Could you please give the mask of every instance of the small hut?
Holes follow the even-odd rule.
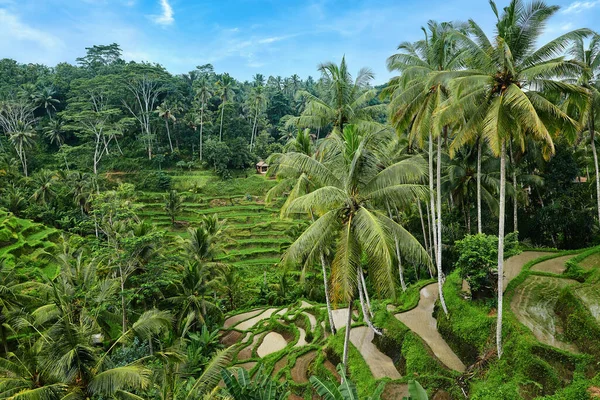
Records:
[[[262,160],[260,160],[256,165],[256,172],[259,174],[266,174],[269,166],[267,163]]]

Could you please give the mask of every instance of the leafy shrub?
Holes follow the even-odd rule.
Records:
[[[170,190],[172,186],[172,178],[164,172],[160,171],[151,172],[144,176],[139,184],[139,188],[142,190],[153,191],[157,192]]]
[[[456,248],[459,255],[455,265],[460,271],[460,276],[468,282],[470,286],[471,292],[474,298],[482,298],[487,297],[494,293],[494,289],[497,281],[497,245],[498,241],[495,236],[480,234],[475,235],[467,235],[464,239],[460,240],[455,243]]]

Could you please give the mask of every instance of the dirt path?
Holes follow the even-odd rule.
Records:
[[[240,322],[255,316],[264,311],[263,309],[260,309],[252,311],[236,315],[229,318],[224,322],[224,328],[228,328],[233,326]]]
[[[271,309],[268,309],[262,313],[252,318],[246,320],[235,326],[236,329],[240,330],[245,331],[252,328],[259,322],[262,320],[270,318],[270,316],[278,309],[274,308],[269,308]]]
[[[313,360],[316,358],[316,351],[312,351],[297,358],[293,368],[290,371],[293,381],[300,384],[308,382],[308,369]]]
[[[537,264],[532,267],[532,270],[535,271],[547,272],[557,274],[561,274],[566,270],[565,262],[577,255],[567,255],[569,256],[564,256],[551,259]]]
[[[557,318],[554,311],[555,306],[562,288],[578,282],[571,280],[540,276],[530,276],[520,285],[516,289],[510,305],[511,309],[519,321],[529,328],[540,342],[565,350],[573,352],[577,352],[576,347],[571,344],[560,341],[556,336],[561,333],[560,328],[557,324]]]
[[[421,337],[429,346],[438,359],[449,368],[461,372],[465,371],[465,366],[448,345],[437,330],[437,321],[432,317],[435,302],[438,297],[438,287],[436,282],[421,289],[420,294],[420,299],[417,307],[409,311],[395,315],[397,319],[404,323],[410,329]]]
[[[402,377],[395,367],[391,358],[381,352],[372,342],[374,338],[374,331],[368,327],[356,327],[351,329],[350,336],[351,343],[357,348],[369,367],[375,379],[385,378],[398,379]]]
[[[553,253],[546,252],[534,251],[526,251],[514,256],[507,259],[504,264],[504,286],[505,290],[510,281],[520,274],[524,265],[529,262],[540,257],[548,255]]]
[[[258,356],[262,358],[270,354],[274,353],[283,349],[287,346],[287,342],[284,337],[280,334],[275,332],[269,332],[265,337],[263,341],[257,350]]]
[[[261,335],[255,335],[252,342],[241,350],[239,352],[237,356],[238,361],[239,360],[244,360],[248,359],[252,357],[252,351],[259,341],[259,339],[263,336]]]

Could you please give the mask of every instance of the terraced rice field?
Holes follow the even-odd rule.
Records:
[[[162,193],[143,192],[139,198],[140,208],[137,214],[142,218],[162,228],[166,228],[173,234],[184,238],[187,237],[187,227],[193,227],[200,221],[203,216],[215,214],[221,219],[226,220],[226,233],[227,239],[224,246],[224,253],[218,256],[219,260],[241,268],[246,275],[272,267],[280,261],[282,252],[282,247],[290,244],[291,239],[285,233],[291,227],[297,225],[298,221],[288,220],[281,220],[279,213],[279,209],[265,204],[263,200],[264,196],[247,195],[242,192],[234,193],[237,183],[233,182],[227,182],[227,187],[222,196],[206,195],[182,192],[185,199],[182,205],[182,210],[177,217],[178,227],[171,227],[170,219],[163,209],[164,202]],[[199,178],[197,183],[201,186],[208,183],[209,179]],[[174,178],[176,182],[179,177]]]
[[[529,327],[537,339],[543,343],[569,351],[576,352],[575,346],[560,340],[561,328],[558,323],[558,319],[554,311],[555,306],[560,293],[561,289],[577,282],[572,280],[541,276],[531,275],[520,285],[516,289],[510,305],[513,312],[520,322]]]
[[[0,216],[0,229],[9,230],[14,235],[12,239],[0,246],[0,261],[4,261],[7,266],[15,266],[23,273],[36,273],[35,268],[41,268],[43,274],[49,277],[54,277],[58,271],[57,266],[49,264],[47,260],[43,260],[39,257],[42,253],[51,252],[56,246],[55,242],[59,239],[60,233],[57,229],[52,228],[27,220],[17,218],[7,213],[2,213]]]

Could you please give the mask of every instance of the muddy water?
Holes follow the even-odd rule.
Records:
[[[516,289],[510,305],[511,309],[519,321],[529,328],[540,342],[565,350],[575,352],[577,351],[576,347],[571,344],[563,342],[556,337],[561,333],[560,328],[557,324],[557,318],[554,311],[561,289],[577,282],[572,280],[539,276],[530,276],[520,285]],[[550,267],[556,269],[556,264],[552,263]]]
[[[224,324],[224,328],[228,328],[233,326],[240,322],[255,316],[258,314],[263,312],[263,309],[260,309],[252,311],[236,315],[227,319]]]
[[[398,379],[402,377],[395,367],[391,358],[381,352],[372,342],[374,338],[374,333],[372,329],[368,327],[354,327],[350,333],[350,341],[359,351],[362,356],[369,367],[375,379],[378,379],[386,377],[393,379]]]
[[[287,342],[284,337],[280,334],[275,332],[269,332],[265,337],[263,341],[257,350],[258,356],[262,358],[270,354],[274,353],[283,349],[287,346]]]
[[[252,318],[246,320],[235,326],[235,328],[240,330],[245,331],[252,328],[259,322],[262,320],[270,318],[270,316],[278,309],[274,308],[269,308],[271,309],[268,309],[262,313]]]
[[[420,299],[417,307],[409,311],[395,315],[395,317],[405,324],[410,329],[421,337],[428,345],[439,360],[449,368],[461,372],[465,371],[465,366],[448,345],[437,330],[437,321],[432,317],[435,302],[439,295],[437,283],[433,283],[421,289],[420,294]]]

